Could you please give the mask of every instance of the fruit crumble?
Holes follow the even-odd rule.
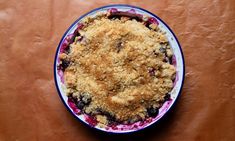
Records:
[[[164,32],[160,29],[157,20],[153,18],[140,15],[133,12],[126,12],[110,10],[106,13],[101,13],[94,17],[88,17],[81,21],[73,35],[67,37],[66,42],[59,56],[60,62],[58,68],[62,70],[64,74],[64,80],[68,97],[73,100],[77,107],[81,112],[92,116],[98,121],[101,126],[117,123],[128,124],[143,120],[147,118],[157,116],[159,109],[166,100],[170,99],[169,93],[172,89],[176,71],[172,63],[172,59],[173,53]]]

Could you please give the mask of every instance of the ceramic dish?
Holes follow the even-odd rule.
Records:
[[[169,110],[175,102],[181,91],[184,79],[184,63],[183,54],[179,43],[177,39],[172,31],[160,18],[153,14],[141,8],[136,7],[128,5],[110,5],[95,9],[82,16],[71,25],[65,33],[62,38],[57,49],[55,57],[54,68],[54,74],[56,86],[59,94],[63,102],[66,107],[75,117],[89,126],[96,129],[107,132],[116,133],[127,133],[137,131],[145,128],[155,123],[161,119]],[[173,89],[169,93],[170,97],[165,101],[163,102],[161,106],[158,110],[158,114],[153,117],[149,117],[139,121],[132,123],[121,123],[105,126],[98,126],[97,120],[92,116],[82,113],[80,109],[75,105],[77,104],[66,95],[66,87],[64,83],[64,75],[62,70],[60,66],[61,62],[59,55],[63,53],[66,47],[70,44],[72,39],[77,30],[78,30],[82,27],[81,21],[88,17],[94,17],[98,14],[107,12],[118,11],[123,14],[128,11],[135,15],[142,17],[148,17],[150,21],[157,23],[159,29],[164,32],[173,53],[173,55],[171,58],[171,64],[174,65],[176,71],[174,80]]]

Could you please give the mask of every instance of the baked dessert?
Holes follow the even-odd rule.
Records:
[[[166,100],[170,99],[169,93],[172,89],[176,71],[171,60],[173,53],[164,32],[158,26],[158,22],[153,18],[144,16],[137,14],[133,11],[123,12],[112,9],[105,13],[101,13],[94,17],[88,17],[81,21],[73,35],[67,37],[59,55],[60,61],[58,68],[63,71],[66,90],[69,99],[73,101],[81,112],[93,116],[101,126],[118,123],[127,124],[136,122],[151,117],[157,116],[158,110]]]

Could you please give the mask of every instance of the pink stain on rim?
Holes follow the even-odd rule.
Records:
[[[109,8],[111,9],[106,10],[111,13],[116,12],[118,12],[118,9],[114,8]]]
[[[157,21],[158,20],[153,17],[149,17],[148,20],[149,24],[155,24],[159,25],[159,22]]]
[[[95,127],[98,123],[98,122],[95,117],[94,117],[84,114],[85,121],[92,127]]]
[[[58,69],[58,76],[59,76],[62,83],[64,84],[64,82],[63,71],[60,69]]]
[[[136,11],[133,9],[131,9],[127,11],[129,13],[136,14]]]
[[[80,114],[81,112],[77,107],[73,100],[70,98],[68,98],[67,102],[69,106],[75,114]]]
[[[77,25],[77,29],[75,30],[79,30],[78,31],[82,29],[84,26],[84,24],[82,23],[78,23]]]
[[[176,67],[177,67],[177,63],[175,55],[173,55],[172,58],[172,64]]]
[[[63,41],[62,45],[60,49],[60,53],[64,53],[67,48],[69,47],[70,42],[71,38],[72,40],[73,34],[69,34]]]
[[[178,72],[179,71],[176,71],[175,78],[173,85],[174,87],[179,79]]]

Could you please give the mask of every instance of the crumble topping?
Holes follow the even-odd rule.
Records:
[[[146,26],[145,21],[140,21],[129,17],[125,15],[119,18],[113,17],[110,18],[110,14],[105,14],[92,18],[88,18],[84,20],[84,27],[79,30],[79,34],[75,37],[74,42],[69,45],[69,51],[65,53],[60,54],[61,64],[68,63],[63,66],[65,83],[68,91],[68,95],[75,99],[77,107],[87,114],[95,116],[100,123],[106,125],[111,122],[132,123],[158,114],[158,110],[169,95],[168,93],[172,90],[174,77],[176,72],[174,67],[171,63],[172,52],[168,41],[163,32],[159,29],[157,24],[150,24]]]

